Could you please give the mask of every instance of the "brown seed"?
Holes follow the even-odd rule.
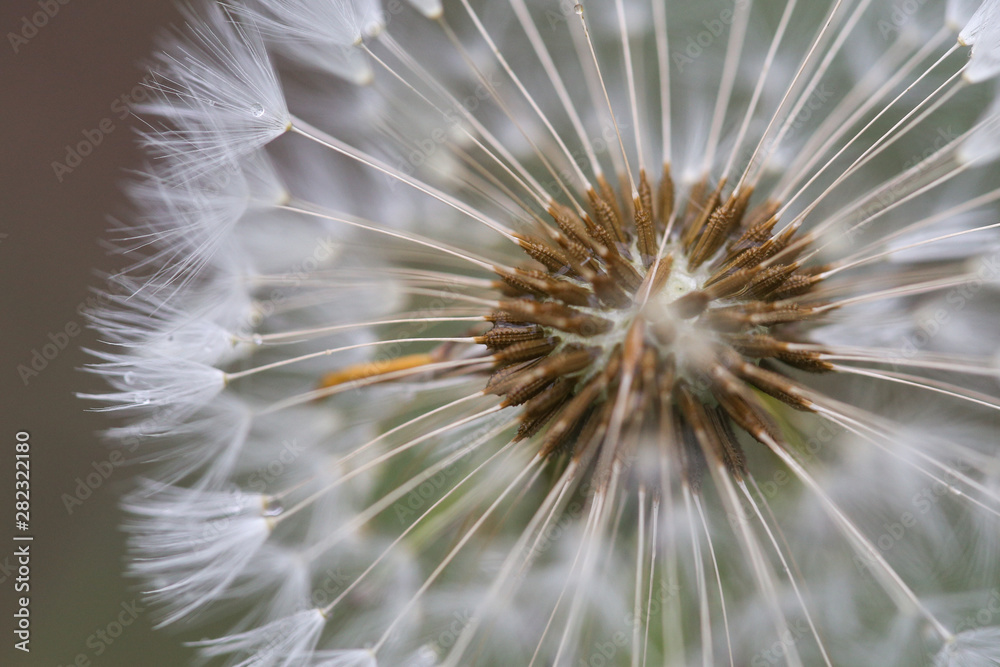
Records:
[[[709,178],[707,174],[692,186],[688,195],[688,199],[683,216],[681,229],[686,231],[702,211],[707,205],[707,201],[710,195],[709,186]]]
[[[597,316],[588,314],[563,304],[552,302],[539,302],[526,299],[509,299],[501,302],[501,308],[509,312],[519,321],[534,323],[539,325],[556,329],[568,333],[584,336],[594,336],[608,332],[614,326],[611,321]]]
[[[552,382],[551,377],[536,377],[530,372],[538,368],[540,364],[512,376],[502,383],[498,383],[491,389],[491,393],[504,396],[501,407],[515,407],[521,405],[547,388]]]
[[[637,189],[642,208],[649,212],[651,219],[654,214],[654,207],[652,190],[645,169],[641,167],[639,175],[639,180]],[[639,208],[637,203],[636,208]]]
[[[525,417],[532,418],[548,414],[555,408],[559,407],[572,393],[576,385],[576,381],[561,376],[539,394],[525,404],[524,413]]]
[[[721,412],[707,409],[705,405],[694,397],[685,385],[679,388],[678,396],[680,411],[690,428],[706,459],[723,462],[733,475],[739,480],[745,473],[745,457],[728,423]]]
[[[704,227],[689,254],[689,264],[693,267],[699,266],[710,258],[723,244],[734,229],[738,228],[753,189],[749,187],[734,193],[725,204],[716,208],[708,218]]]
[[[781,203],[770,199],[763,202],[752,209],[746,215],[743,222],[743,228],[748,229],[765,222],[774,217],[781,207]]]
[[[717,385],[713,392],[722,408],[733,422],[759,442],[766,444],[767,439],[775,440],[778,428],[758,399],[738,380],[732,377],[732,382]]]
[[[774,357],[786,350],[786,345],[771,336],[763,334],[741,334],[729,334],[724,337],[727,343],[743,355],[754,358],[763,358]]]
[[[744,232],[734,241],[730,243],[727,249],[730,254],[740,253],[745,250],[758,247],[772,237],[773,229],[777,222],[777,218],[772,216],[762,221],[758,222],[746,227]]]
[[[674,422],[673,432],[677,434],[681,464],[685,481],[695,493],[700,492],[706,467],[704,454],[695,431],[695,426],[688,421],[679,401],[673,410]],[[680,402],[684,388],[683,383],[679,383],[675,391],[675,395]]]
[[[663,171],[658,192],[658,204],[656,212],[657,230],[665,230],[669,220],[673,214],[675,193],[674,189],[674,185],[669,164],[664,164]]]
[[[638,197],[635,201],[635,215],[634,219],[637,232],[639,254],[642,260],[644,267],[648,268],[652,263],[657,251],[657,243],[651,211],[643,206],[641,201]]]
[[[777,289],[768,296],[769,300],[778,301],[804,295],[810,292],[821,280],[818,276],[809,276],[796,274],[791,276]]]
[[[721,198],[721,193],[726,183],[726,179],[722,179],[719,183],[716,188],[703,203],[695,216],[686,224],[682,238],[682,244],[686,252],[690,253],[693,246],[697,240],[709,218],[719,205]]]
[[[731,474],[738,480],[743,479],[746,475],[746,456],[732,429],[731,423],[723,408],[719,407],[709,412],[718,442],[721,449],[722,457]]]
[[[783,375],[761,368],[751,363],[741,360],[730,368],[735,374],[767,394],[799,410],[812,411],[812,402],[804,396],[803,389]]]
[[[582,426],[582,421],[608,386],[611,378],[617,376],[620,368],[621,360],[620,351],[611,356],[604,370],[581,388],[577,393],[565,406],[556,418],[542,443],[541,454],[547,456],[560,447],[574,431]]]
[[[729,275],[715,282],[710,281],[706,283],[704,291],[709,295],[712,300],[724,298],[742,293],[751,279],[758,271],[755,267],[740,268]]]
[[[834,367],[831,363],[822,359],[820,352],[794,351],[786,351],[776,356],[779,360],[801,370],[819,373],[832,371]]]
[[[527,282],[521,279],[516,273],[510,272],[495,268],[496,273],[500,276],[501,281],[493,283],[497,289],[506,296],[516,297],[529,295],[540,296],[545,296],[544,292],[534,288]]]
[[[551,201],[549,207],[548,212],[553,219],[564,232],[582,244],[588,243],[590,236],[584,223],[575,212],[569,207],[554,201]]]
[[[475,339],[477,343],[486,345],[490,349],[496,350],[508,347],[512,344],[540,339],[544,336],[542,329],[536,325],[522,326],[509,326],[499,325]]]
[[[495,389],[495,393],[505,395],[503,406],[518,405],[535,395],[556,379],[576,373],[586,368],[596,357],[597,350],[593,348],[570,347],[566,351],[545,357],[536,365],[510,377],[504,384]]]
[[[616,190],[612,187],[603,174],[596,177],[596,179],[601,197],[611,206],[617,220],[626,242],[628,241],[624,226],[626,217],[620,205]],[[619,175],[619,180],[622,191],[626,191],[626,175],[623,173]]]
[[[618,309],[627,308],[632,305],[633,301],[631,297],[624,291],[614,279],[605,274],[599,274],[591,277],[591,284],[596,295],[603,304],[610,307]]]
[[[785,249],[794,234],[795,229],[789,228],[777,236],[763,239],[758,242],[755,235],[754,240],[739,243],[730,248],[727,255],[721,264],[716,274],[709,282],[730,271],[742,268],[756,267]],[[773,220],[766,225],[767,230],[773,224]]]
[[[560,251],[550,247],[535,239],[522,235],[515,234],[520,246],[529,256],[542,264],[552,272],[561,273],[567,271],[570,267],[569,259]]]
[[[574,448],[574,457],[580,460],[584,454],[589,453],[592,447],[597,448],[601,446],[604,440],[610,421],[613,405],[611,401],[604,401],[596,406],[589,414],[581,428]],[[593,485],[600,485],[605,480],[595,479]]]
[[[553,418],[558,411],[561,403],[551,407],[545,412],[529,416],[524,416],[522,422],[519,426],[518,430],[513,439],[515,442],[529,438],[536,434],[539,431]],[[540,398],[543,396],[539,396],[535,398]]]
[[[554,350],[558,343],[558,338],[553,337],[550,337],[538,340],[531,340],[513,344],[494,354],[494,357],[499,365],[509,364],[522,361],[533,359],[547,355]]]
[[[549,274],[535,270],[516,269],[512,272],[500,269],[495,269],[507,286],[519,290],[522,295],[532,295],[553,298],[570,305],[581,306],[596,306],[594,295],[583,285],[563,279],[554,277]]]
[[[678,317],[684,319],[689,319],[697,316],[703,313],[708,305],[711,299],[709,294],[700,290],[690,292],[674,301],[669,304],[670,311]]]
[[[636,270],[634,266],[620,255],[615,253],[607,252],[601,256],[608,266],[608,272],[610,276],[621,283],[624,288],[634,293],[642,283],[643,279],[642,275]]]
[[[615,209],[611,204],[595,191],[592,188],[587,194],[590,205],[593,212],[595,221],[603,228],[610,238],[619,243],[625,244],[625,238],[619,216]]]
[[[751,280],[744,293],[747,297],[755,299],[761,299],[765,298],[784,284],[787,279],[798,269],[797,265],[776,265],[763,270],[757,273]]]
[[[800,307],[795,304],[758,301],[752,301],[734,305],[710,309],[704,316],[707,325],[720,331],[738,331],[755,326],[767,326],[788,323],[807,319],[812,313],[811,309]]]

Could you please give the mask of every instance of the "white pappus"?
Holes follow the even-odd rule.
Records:
[[[132,574],[161,615],[210,661],[257,666],[494,665],[877,665],[1000,666],[1000,191],[996,161],[1000,154],[1000,0],[880,3],[871,0],[767,1],[566,0],[196,0],[152,62],[155,100],[140,111],[149,166],[126,186],[133,208],[114,228],[126,269],[111,279],[103,305],[89,314],[102,339],[92,369],[110,383],[108,392],[86,397],[118,419],[109,436],[139,442],[143,480],[124,500]],[[205,639],[200,626],[229,621],[230,633]]]

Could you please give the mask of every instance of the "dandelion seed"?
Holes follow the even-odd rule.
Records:
[[[206,656],[238,665],[841,665],[988,665],[1000,657],[1000,504],[998,319],[1000,110],[994,92],[1000,31],[995,0],[896,7],[860,0],[712,5],[649,0],[607,3],[428,1],[299,0],[214,4],[206,2],[157,59],[159,100],[146,109],[151,166],[130,188],[139,214],[119,225],[129,265],[92,321],[107,343],[93,367],[112,387],[94,399],[126,416],[110,435],[140,441],[151,480],[125,499],[131,566],[168,626],[229,619],[231,634],[192,642]]]

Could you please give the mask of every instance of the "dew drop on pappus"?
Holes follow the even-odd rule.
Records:
[[[265,501],[262,513],[265,516],[272,517],[277,516],[283,513],[284,509],[279,500],[272,498]]]

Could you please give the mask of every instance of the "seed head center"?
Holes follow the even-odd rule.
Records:
[[[795,300],[811,291],[822,273],[796,262],[808,243],[794,243],[794,229],[775,234],[777,203],[766,201],[750,209],[751,188],[724,195],[725,180],[711,188],[707,178],[693,186],[683,209],[674,210],[674,186],[667,166],[656,194],[642,171],[636,198],[621,198],[605,180],[587,194],[589,213],[553,202],[548,210],[556,224],[543,235],[518,237],[523,250],[536,264],[515,269],[497,269],[503,300],[489,318],[494,327],[479,339],[492,351],[496,364],[486,390],[502,397],[504,406],[524,406],[519,438],[527,438],[544,429],[543,454],[602,443],[605,431],[621,427],[624,405],[630,429],[645,429],[675,419],[682,430],[717,420],[728,452],[739,448],[727,438],[729,422],[756,436],[766,431],[766,408],[758,402],[754,389],[801,408],[807,406],[783,373],[763,367],[774,361],[811,371],[830,370],[816,355],[799,350],[783,325],[809,318],[810,312]]]

